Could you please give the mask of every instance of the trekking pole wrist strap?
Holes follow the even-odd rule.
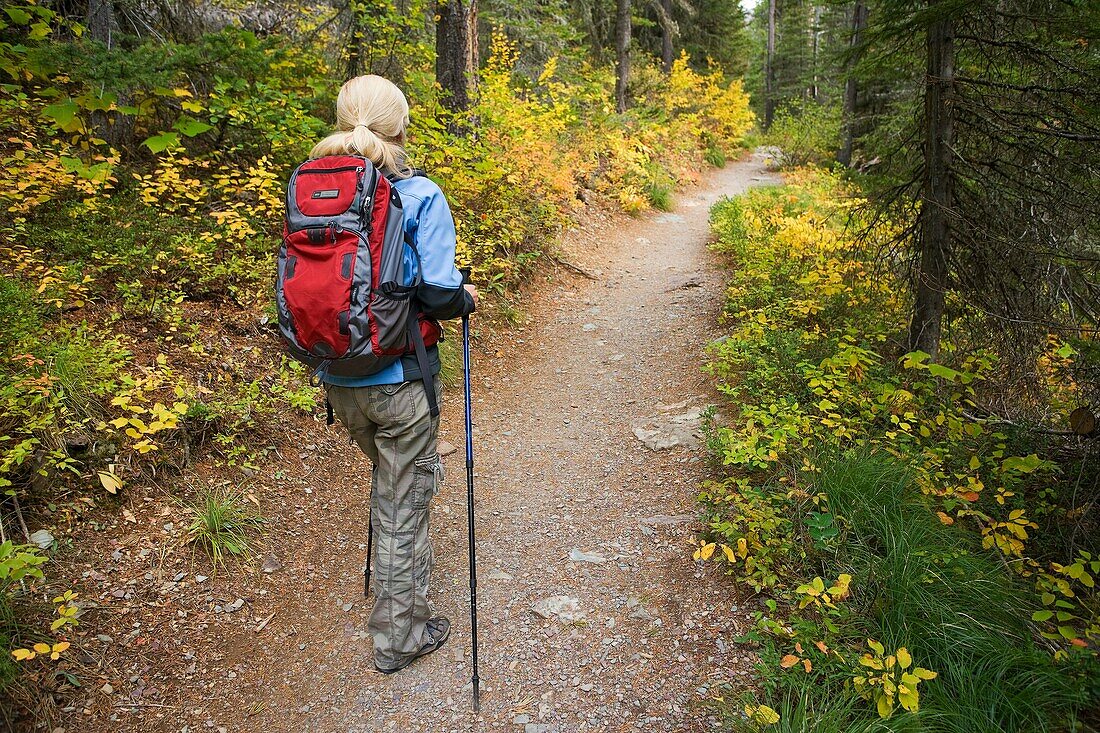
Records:
[[[409,311],[408,324],[409,338],[414,348],[419,370],[424,387],[431,417],[438,417],[440,413],[438,402],[436,397],[435,380],[427,354],[426,348],[420,326],[417,307],[411,307]]]

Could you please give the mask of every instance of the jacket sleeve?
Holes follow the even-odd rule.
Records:
[[[456,231],[452,215],[445,197],[437,187],[431,186],[434,190],[423,202],[413,234],[413,240],[419,256],[421,279],[416,295],[424,314],[431,318],[443,320],[456,318],[473,312],[475,308],[472,298],[463,288],[461,275],[455,265],[456,247]]]

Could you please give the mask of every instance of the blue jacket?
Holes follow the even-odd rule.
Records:
[[[430,318],[444,320],[458,317],[474,312],[473,298],[463,289],[461,276],[455,264],[456,232],[452,215],[445,197],[439,186],[422,174],[392,181],[401,196],[406,239],[415,243],[416,252],[406,244],[405,253],[406,285],[413,285],[419,275],[422,279],[416,293],[421,312]],[[377,373],[362,377],[344,377],[325,375],[324,381],[329,384],[351,387],[399,383],[422,378],[414,355],[409,354]],[[440,364],[437,347],[428,347],[428,357],[434,375],[439,372]]]

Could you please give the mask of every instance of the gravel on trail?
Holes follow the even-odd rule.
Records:
[[[161,609],[177,616],[172,638],[159,641],[154,665],[160,703],[111,704],[66,721],[65,730],[361,732],[518,731],[524,733],[571,733],[585,731],[716,731],[705,703],[724,681],[751,674],[752,657],[733,640],[751,624],[751,609],[740,604],[730,583],[690,558],[697,527],[695,498],[710,470],[698,437],[702,410],[715,401],[711,380],[701,371],[705,345],[716,336],[724,282],[719,262],[707,251],[709,207],[717,198],[773,181],[758,155],[709,174],[701,185],[680,194],[675,211],[638,217],[594,216],[564,236],[561,258],[596,276],[591,280],[563,267],[522,306],[530,322],[509,332],[491,354],[475,347],[473,366],[481,713],[472,713],[467,536],[461,388],[446,393],[441,437],[459,448],[444,459],[447,480],[432,506],[432,536],[437,561],[431,589],[437,609],[454,623],[446,646],[395,675],[375,673],[364,629],[372,600],[361,596],[370,464],[348,445],[343,430],[310,423],[285,471],[292,485],[270,513],[278,516],[254,568],[230,578],[176,577],[185,591],[215,595],[204,611]],[[129,665],[113,660],[122,677]]]

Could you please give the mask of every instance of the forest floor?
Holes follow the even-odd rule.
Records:
[[[440,651],[389,677],[375,673],[365,628],[371,602],[362,595],[370,463],[348,445],[345,431],[305,417],[287,418],[285,436],[273,442],[264,471],[246,484],[270,522],[257,560],[214,573],[178,541],[184,520],[180,507],[163,490],[131,495],[124,519],[72,559],[84,607],[83,628],[94,634],[84,659],[101,677],[86,679],[56,723],[63,731],[349,731],[521,731],[525,733],[715,730],[706,704],[730,679],[751,674],[752,658],[733,640],[749,626],[752,611],[737,599],[734,587],[691,560],[699,485],[712,471],[698,442],[700,411],[717,400],[702,367],[724,298],[721,266],[707,250],[709,206],[719,198],[774,180],[758,155],[709,174],[700,186],[679,193],[675,211],[632,218],[597,214],[565,236],[560,256],[592,274],[595,280],[560,268],[521,305],[528,321],[474,348],[474,395],[481,714],[472,713],[467,539],[461,388],[449,389],[440,436],[460,448],[445,458],[447,480],[431,507],[436,563],[432,591],[437,610],[453,620],[452,636]],[[184,478],[196,484],[219,480],[215,468],[198,464]]]

